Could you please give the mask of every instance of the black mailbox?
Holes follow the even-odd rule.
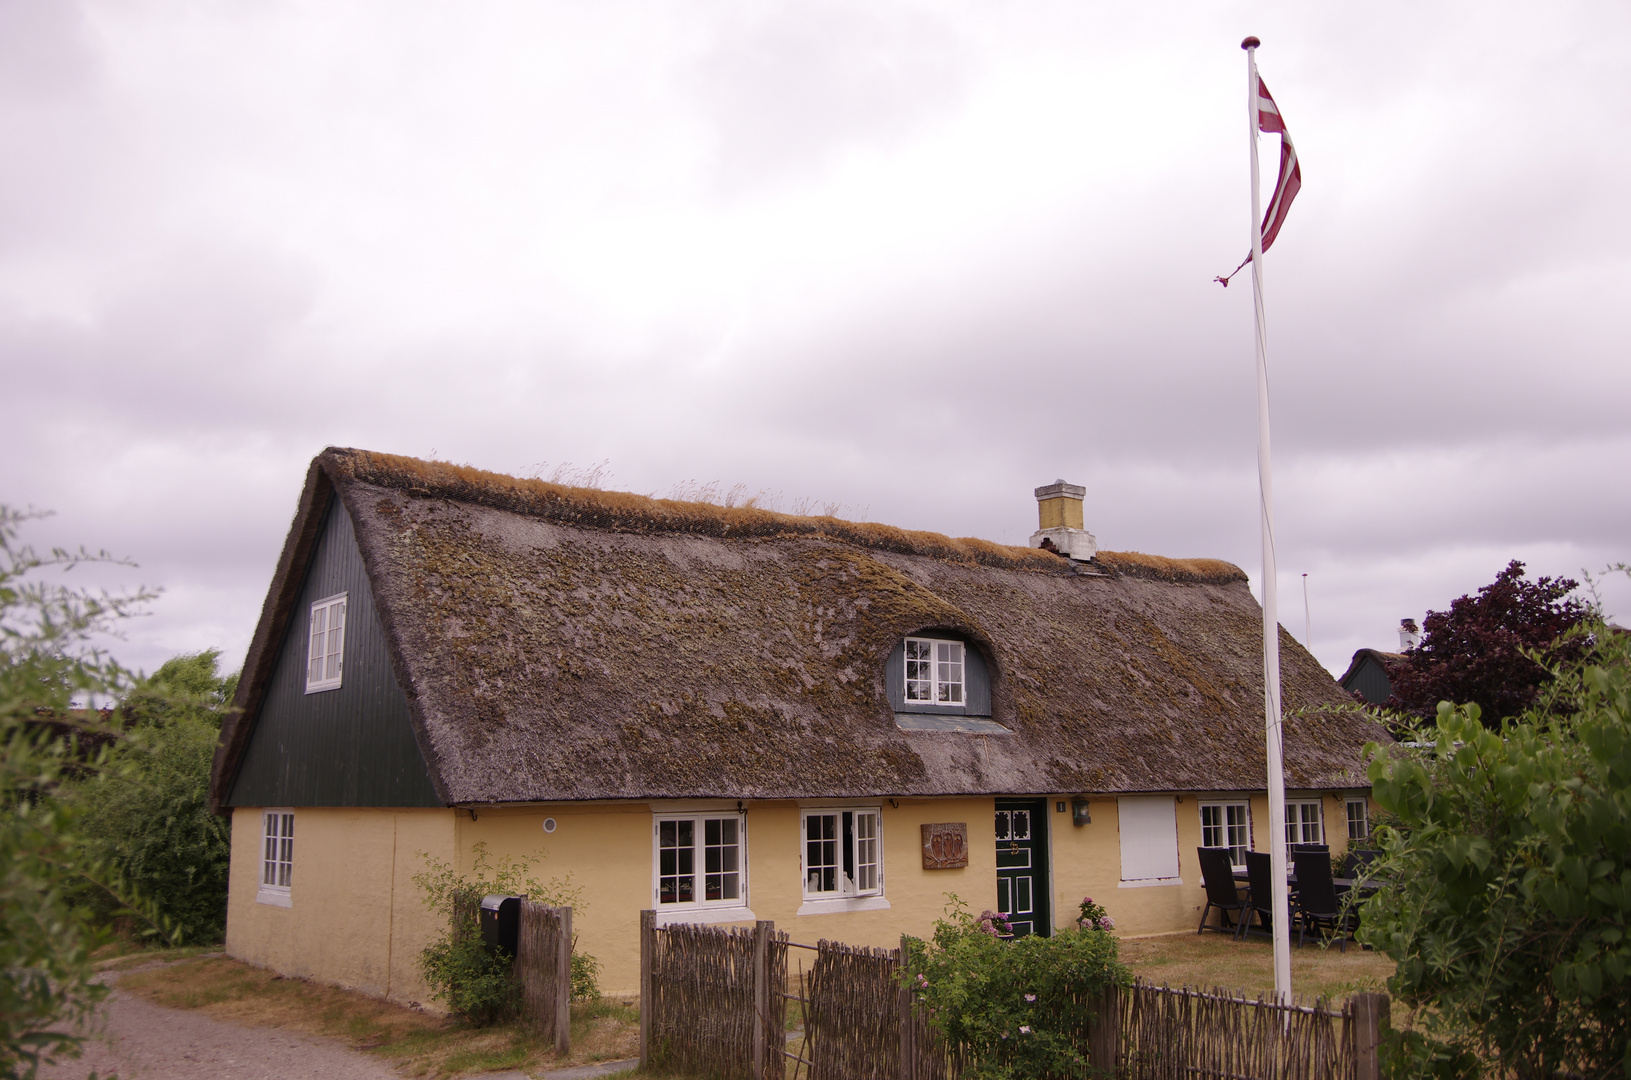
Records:
[[[494,953],[502,951],[512,957],[516,956],[518,948],[519,916],[522,896],[493,894],[485,896],[481,901],[480,922],[483,942],[488,951]]]

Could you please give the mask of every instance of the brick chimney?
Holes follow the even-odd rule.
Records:
[[[1068,483],[1061,478],[1054,483],[1033,489],[1039,505],[1039,528],[1030,538],[1030,546],[1048,548],[1077,561],[1090,561],[1097,551],[1096,538],[1084,528],[1083,500],[1085,496],[1085,487]]]

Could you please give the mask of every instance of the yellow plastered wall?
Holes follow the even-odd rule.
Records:
[[[255,808],[236,808],[232,816],[232,851],[225,949],[230,956],[292,976],[307,977],[399,1001],[428,1003],[428,992],[418,973],[417,956],[441,928],[439,920],[425,908],[412,876],[423,871],[422,851],[451,862],[455,854],[454,811],[439,809],[299,808],[295,809],[293,865],[289,908],[257,901],[262,854],[262,812]]]
[[[1073,826],[1067,797],[1067,813],[1052,812],[1053,833],[1055,926],[1061,928],[1073,926],[1082,898],[1090,896],[1114,918],[1118,937],[1165,933],[1195,927],[1203,899],[1195,848],[1200,844],[1198,803],[1193,795],[1183,794],[1175,804],[1180,884],[1162,885],[1124,885],[1121,879],[1121,857],[1118,801],[1115,797],[1089,798],[1090,825]],[[1055,812],[1059,796],[1048,804]]]
[[[796,941],[812,944],[822,937],[859,945],[896,946],[902,933],[926,937],[946,905],[946,892],[957,892],[976,911],[994,904],[995,856],[993,803],[992,799],[884,800],[851,805],[881,806],[884,887],[889,909],[801,916],[800,804],[788,801],[746,803],[747,904],[757,919],[771,920]],[[653,907],[653,805],[644,802],[592,806],[564,805],[478,810],[475,822],[463,815],[457,822],[460,869],[469,870],[476,843],[485,843],[490,858],[543,856],[532,872],[541,883],[570,874],[583,899],[573,913],[579,948],[601,963],[601,989],[611,996],[634,996],[639,984],[638,924],[641,910]],[[968,825],[970,856],[968,868],[926,870],[922,868],[920,826],[957,820]],[[546,817],[556,820],[556,830],[548,835],[541,828]]]

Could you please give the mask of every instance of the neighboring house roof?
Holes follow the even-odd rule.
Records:
[[[1359,693],[1372,705],[1383,705],[1391,695],[1391,680],[1388,674],[1389,667],[1406,659],[1403,654],[1370,649],[1359,649],[1354,655],[1349,667],[1338,681],[1343,689]]]
[[[350,515],[391,657],[436,794],[447,804],[636,798],[770,798],[1027,793],[1249,790],[1265,787],[1260,610],[1239,569],[1225,562],[1102,552],[1085,565],[1042,551],[875,525],[582,489],[358,450],[328,449],[313,462],[218,749],[211,801],[219,807],[229,792],[332,495]],[[992,716],[1011,734],[902,731],[884,690],[884,661],[905,635],[930,629],[960,635],[983,651],[991,673]],[[1285,778],[1291,788],[1364,786],[1360,746],[1387,734],[1358,711],[1316,660],[1282,629],[1281,670],[1286,710],[1333,707],[1286,723]]]

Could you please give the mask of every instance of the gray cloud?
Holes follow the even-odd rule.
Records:
[[[1631,17],[1617,9],[1471,4],[1349,12],[1192,6],[1185,17],[1074,7],[640,5],[640,19],[567,4],[494,5],[482,21],[363,0],[322,9],[177,10],[158,4],[0,7],[0,50],[28,39],[39,51],[0,68],[0,204],[0,359],[8,410],[0,499],[59,508],[40,537],[107,546],[144,564],[105,581],[150,580],[168,592],[120,653],[149,668],[174,651],[218,645],[242,655],[310,456],[330,442],[442,457],[511,472],[542,462],[610,462],[611,485],[661,494],[688,480],[843,503],[850,512],[911,527],[1023,543],[1035,518],[1030,489],[1059,475],[1088,484],[1090,525],[1107,547],[1257,562],[1250,289],[1209,282],[1241,257],[1246,229],[1238,38],[1249,28],[1268,41],[1261,58],[1305,158],[1306,188],[1267,263],[1284,622],[1301,634],[1301,573],[1308,572],[1317,653],[1338,670],[1357,646],[1390,644],[1393,624],[1486,583],[1510,557],[1564,575],[1630,557],[1631,510],[1613,483],[1631,464],[1628,377],[1631,216],[1624,207]],[[1612,584],[1610,610],[1631,612],[1631,589]]]

